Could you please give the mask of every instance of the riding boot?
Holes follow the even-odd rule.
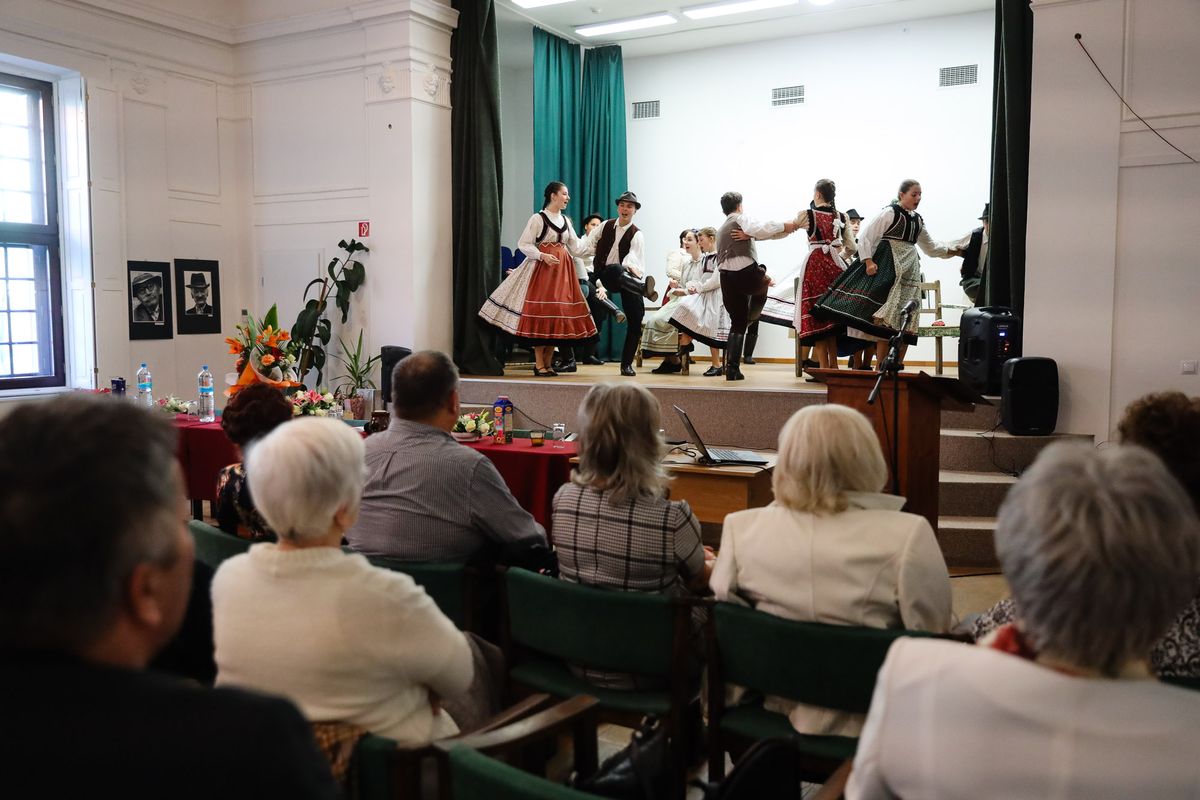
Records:
[[[744,376],[740,370],[740,363],[745,337],[745,333],[732,333],[729,338],[725,353],[725,376],[727,381],[743,380]]]
[[[640,295],[653,302],[658,299],[658,293],[655,289],[655,280],[653,276],[647,276],[643,279],[639,279],[626,270],[621,273],[620,280],[621,290],[628,291]]]
[[[756,364],[753,355],[758,338],[759,330],[759,322],[757,321],[748,327],[745,337],[744,352],[743,351],[742,363],[749,365]]]

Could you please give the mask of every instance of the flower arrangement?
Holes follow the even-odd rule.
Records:
[[[284,389],[299,386],[296,370],[297,358],[294,351],[296,347],[288,331],[279,329],[277,309],[274,305],[260,321],[248,316],[247,322],[237,325],[238,336],[225,339],[230,348],[229,353],[238,356],[235,369],[239,375],[238,383],[226,392],[231,396],[245,386],[257,382],[266,382]]]
[[[490,436],[494,431],[494,424],[489,417],[489,412],[485,410],[481,412],[475,412],[459,415],[452,429],[452,433],[473,436]]]
[[[290,396],[293,416],[301,416],[308,415],[320,417],[333,416],[340,416],[341,408],[338,400],[331,392],[307,391],[298,391]]]
[[[181,413],[188,413],[188,403],[173,395],[157,400],[158,408],[166,413],[176,414]]]

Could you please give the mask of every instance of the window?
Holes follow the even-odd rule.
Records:
[[[52,85],[46,82],[0,73],[0,390],[66,385],[62,317],[57,188]]]

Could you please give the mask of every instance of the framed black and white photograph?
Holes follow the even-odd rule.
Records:
[[[174,265],[176,288],[176,309],[179,335],[221,333],[219,265],[216,260],[176,259]]]
[[[170,300],[171,278],[169,262],[129,261],[127,265],[129,286],[129,339],[134,340],[173,339],[172,310]]]

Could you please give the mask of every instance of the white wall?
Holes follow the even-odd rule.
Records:
[[[868,218],[890,201],[903,178],[918,177],[926,194],[920,209],[934,238],[955,239],[976,227],[990,188],[991,99],[994,16],[990,11],[833,33],[625,61],[625,101],[661,100],[661,118],[648,120],[627,119],[629,182],[643,204],[636,221],[646,234],[649,267],[661,279],[665,274],[665,256],[682,228],[720,224],[719,196],[730,189],[744,193],[746,212],[761,218],[785,219],[808,206],[815,181],[826,176],[838,184],[838,209],[856,208]],[[759,258],[777,278],[794,269],[806,246],[799,234],[782,241],[758,244]],[[959,260],[923,259],[927,279],[943,281],[943,302],[965,302],[958,287]],[[791,358],[794,346],[783,328],[766,325],[756,355]],[[978,63],[977,85],[938,89],[939,67]],[[804,84],[804,105],[771,108],[771,88]],[[933,343],[925,340],[910,352],[910,360],[933,360]],[[956,340],[947,340],[949,360],[955,360]]]
[[[1180,361],[1200,359],[1200,340],[1194,327],[1200,286],[1192,236],[1200,200],[1200,165],[1188,162],[1126,113],[1072,38],[1077,31],[1102,68],[1136,110],[1178,147],[1200,159],[1200,55],[1191,42],[1200,26],[1200,6],[1192,0],[1040,0],[1035,3],[1034,77],[1025,333],[1025,353],[1051,356],[1058,361],[1062,391],[1059,430],[1108,437],[1128,402],[1148,392],[1173,388],[1200,395],[1200,377],[1180,374]]]

